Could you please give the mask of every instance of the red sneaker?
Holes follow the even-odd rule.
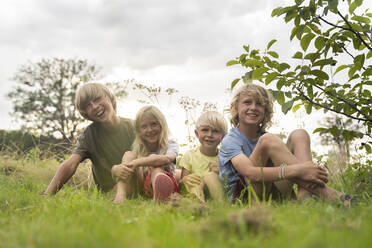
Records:
[[[164,202],[170,199],[170,195],[174,192],[174,184],[170,177],[163,173],[160,173],[156,175],[154,183],[154,198],[155,202]]]

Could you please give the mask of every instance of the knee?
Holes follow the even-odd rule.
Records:
[[[132,159],[136,157],[136,153],[135,153],[132,151],[127,151],[125,152],[123,157],[126,158]]]
[[[275,135],[273,134],[267,133],[263,135],[259,138],[257,145],[258,146],[262,147],[263,149],[267,151],[272,149],[280,143],[281,143],[281,140]]]
[[[218,179],[218,175],[214,172],[207,172],[204,176],[204,180],[213,180]]]
[[[289,136],[288,139],[288,143],[299,142],[303,142],[310,143],[310,137],[306,130],[302,129],[297,129],[293,131],[292,131]]]

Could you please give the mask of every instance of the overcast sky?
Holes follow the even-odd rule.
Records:
[[[233,59],[243,53],[242,45],[249,44],[253,47],[264,49],[267,42],[274,38],[278,40],[274,47],[283,59],[294,53],[297,44],[289,44],[290,27],[280,18],[271,18],[271,10],[278,6],[278,1],[272,0],[251,1],[245,0],[212,1],[208,0],[165,1],[151,0],[114,0],[110,1],[100,0],[4,0],[0,10],[0,80],[1,84],[0,97],[0,129],[9,129],[17,127],[10,117],[11,103],[5,96],[14,84],[10,79],[20,65],[30,61],[35,62],[43,58],[59,57],[85,59],[102,67],[102,74],[108,80],[121,80],[132,79],[144,83],[177,88],[182,95],[216,103],[222,108],[228,105],[230,97],[226,91],[232,80],[243,75],[245,71],[240,66],[228,67],[224,66],[228,60]],[[140,106],[130,99],[123,103],[118,111],[121,115],[133,118],[135,113]],[[280,1],[281,5],[291,1]],[[283,124],[288,127],[288,123]]]

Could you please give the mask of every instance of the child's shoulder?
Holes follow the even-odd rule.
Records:
[[[185,152],[184,156],[193,156],[197,155],[199,151],[199,147],[191,149],[190,149]]]
[[[229,142],[239,140],[245,135],[241,133],[238,128],[231,128],[227,135],[224,137],[222,142]]]

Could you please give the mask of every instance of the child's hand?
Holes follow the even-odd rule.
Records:
[[[209,166],[210,171],[214,172],[218,174],[219,172],[219,167],[217,163],[213,162],[209,162],[208,166]]]
[[[120,180],[126,180],[131,176],[134,171],[134,169],[127,166],[123,164],[119,164],[121,165],[117,165],[113,166],[112,171],[113,178],[117,181]]]

